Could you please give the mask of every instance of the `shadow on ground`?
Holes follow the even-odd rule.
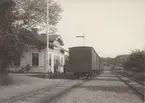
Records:
[[[76,80],[78,78],[73,77],[75,76],[61,74],[59,75],[52,75],[48,76],[43,74],[44,75],[28,75],[28,76],[40,78],[44,79],[48,78],[49,79],[65,79]]]
[[[117,79],[111,78],[96,78],[92,80],[104,81],[119,81],[120,83],[120,80],[116,78]]]
[[[28,76],[40,78],[46,79],[44,78],[55,79],[63,79],[76,80],[88,80],[86,77],[76,78],[73,73],[68,73],[66,74],[62,73],[60,74],[52,74],[48,76],[49,75],[44,74],[40,74],[26,75]],[[96,74],[96,76],[100,75],[101,74]],[[91,78],[91,77],[90,76],[90,78]]]
[[[107,86],[102,85],[100,86],[82,86],[78,88],[84,88],[90,91],[98,91],[109,92],[122,93],[127,93],[125,92],[130,93],[132,93],[127,87],[123,86],[111,86],[107,85]]]
[[[101,75],[98,77],[117,77],[114,75]]]

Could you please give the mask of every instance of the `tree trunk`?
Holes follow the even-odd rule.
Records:
[[[5,60],[0,60],[0,84],[5,85],[7,85],[9,82],[8,77],[8,73],[6,69],[6,62],[3,61]]]

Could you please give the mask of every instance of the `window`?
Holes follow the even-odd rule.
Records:
[[[38,66],[39,64],[39,54],[37,53],[32,53],[32,66]]]
[[[49,66],[51,66],[51,54],[49,54]]]
[[[60,51],[63,55],[64,54],[64,50],[60,49]]]
[[[54,65],[60,65],[60,61],[59,56],[56,56],[55,54],[54,59]]]
[[[57,57],[58,56],[54,56],[54,65],[56,65]]]
[[[61,57],[61,65],[63,65],[63,57]]]

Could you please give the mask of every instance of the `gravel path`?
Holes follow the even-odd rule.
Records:
[[[92,80],[84,83],[80,86],[70,90],[69,92],[65,93],[62,95],[60,95],[51,101],[51,103],[143,103],[143,99],[142,101],[130,88],[128,88],[126,84],[125,84],[121,81],[114,75],[111,72],[107,71],[105,72],[99,76]],[[46,103],[48,103],[47,101]]]

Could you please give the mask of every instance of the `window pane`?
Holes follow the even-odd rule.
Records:
[[[51,54],[49,54],[49,66],[51,66]]]
[[[32,53],[32,66],[38,66],[39,64],[39,54],[37,53]]]

